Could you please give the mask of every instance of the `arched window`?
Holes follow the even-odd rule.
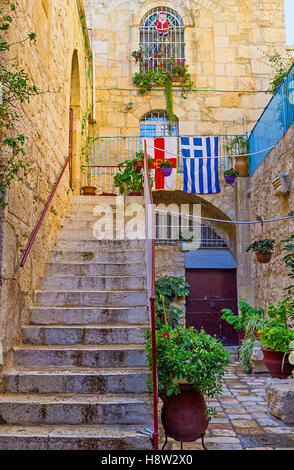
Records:
[[[155,67],[162,64],[166,70],[171,67],[173,59],[185,60],[184,25],[183,21],[179,14],[171,8],[158,6],[144,15],[140,29],[140,47],[143,52],[143,61],[141,64],[141,69],[144,73],[151,67]]]
[[[178,125],[177,120],[172,129],[171,129],[166,111],[155,110],[150,112],[143,116],[140,123],[140,136],[143,137],[173,136],[178,136]]]

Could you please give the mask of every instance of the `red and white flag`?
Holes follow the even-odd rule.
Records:
[[[147,154],[151,157],[153,161],[151,169],[151,174],[154,181],[152,189],[155,190],[176,190],[177,162],[177,137],[161,137],[159,138],[146,138]],[[172,171],[170,176],[163,176],[160,166],[161,161],[162,162],[166,160],[171,161],[173,165]]]

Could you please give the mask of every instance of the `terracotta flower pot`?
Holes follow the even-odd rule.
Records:
[[[184,78],[180,76],[175,76],[171,78],[172,82],[176,82],[181,83],[184,81]]]
[[[164,177],[166,177],[170,176],[172,172],[172,168],[161,168],[161,171]]]
[[[142,160],[137,160],[135,161],[134,162],[134,169],[139,172],[140,172],[143,167],[144,169],[144,161]]]
[[[95,196],[96,194],[96,190],[98,189],[94,186],[85,186],[83,187],[82,188],[82,194],[88,196]]]
[[[139,192],[129,192],[129,194],[127,195],[132,196],[141,196],[143,195]]]
[[[271,259],[272,255],[272,252],[263,253],[257,252],[255,253],[256,257],[258,261],[258,262],[263,263],[269,263]]]
[[[245,339],[245,331],[241,330],[237,330],[238,337],[239,343],[239,345],[241,345],[243,340]]]
[[[162,410],[162,423],[167,437],[170,437],[181,442],[191,442],[204,437],[209,423],[206,418],[206,405],[205,400],[202,394],[197,392],[191,385],[180,385],[181,392],[177,395],[173,395],[169,397],[163,394],[164,398],[164,404]]]
[[[225,180],[227,184],[233,184],[235,182],[236,178],[235,176],[225,175]]]
[[[249,166],[248,157],[246,156],[239,156],[241,157],[236,157],[235,170],[238,171],[239,171],[239,177],[248,177],[249,175]]]
[[[284,353],[277,351],[265,349],[261,348],[264,356],[264,362],[272,378],[276,378],[285,379],[290,375],[294,367],[291,363],[290,365],[286,355],[283,368],[282,367]]]

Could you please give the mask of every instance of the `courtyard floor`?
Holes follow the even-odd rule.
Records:
[[[270,374],[246,374],[238,361],[234,361],[230,366],[224,381],[223,393],[221,397],[215,400],[211,400],[208,404],[216,408],[218,416],[211,421],[205,437],[205,444],[208,450],[294,450],[294,425],[290,426],[285,424],[271,415],[267,406],[265,395],[265,386]],[[183,443],[183,450],[202,450],[201,440],[191,443]],[[169,443],[165,450],[179,450],[181,444],[169,438]],[[160,428],[160,449],[164,442],[164,430]]]

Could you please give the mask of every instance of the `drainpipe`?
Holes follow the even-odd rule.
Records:
[[[95,63],[95,57],[93,39],[93,30],[92,28],[88,28],[89,33],[90,32],[91,42],[91,46],[92,66],[92,124],[95,124],[96,120],[96,95],[95,78],[96,74]]]

